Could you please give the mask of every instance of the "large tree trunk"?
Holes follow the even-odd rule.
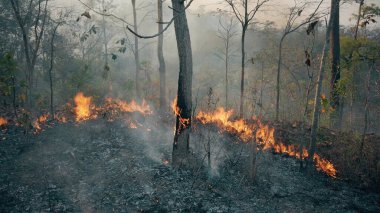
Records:
[[[331,16],[332,22],[330,38],[331,39],[330,46],[331,69],[330,90],[330,104],[334,111],[330,116],[331,122],[331,127],[334,128],[340,129],[340,119],[341,107],[339,107],[340,103],[340,97],[338,89],[337,84],[340,79],[340,36],[339,29],[340,31],[339,24],[339,4],[340,0],[331,0],[331,13],[334,16]]]
[[[240,115],[239,113],[240,118],[243,118],[244,114],[244,87],[245,69],[245,38],[247,27],[245,26],[243,26],[241,41],[241,52],[242,56],[241,57],[241,82],[240,99]]]
[[[135,83],[136,97],[139,99],[141,96],[141,94],[139,82],[140,64],[139,55],[139,43],[138,38],[136,35],[135,37],[134,54],[136,67],[135,78]],[[133,13],[134,25],[134,32],[138,33],[137,19],[136,6],[136,0],[132,0]]]
[[[175,17],[174,23],[179,59],[179,77],[178,82],[177,105],[178,112],[176,116],[176,129],[174,138],[172,158],[173,166],[178,167],[186,165],[189,153],[189,146],[191,126],[192,98],[192,75],[193,71],[192,56],[191,43],[189,30],[186,15],[185,8],[183,0],[172,0],[173,11],[173,15]]]
[[[166,110],[167,105],[166,102],[166,66],[164,57],[163,52],[163,34],[160,34],[158,38],[158,49],[157,49],[159,64],[160,85],[160,112],[163,114]],[[163,24],[162,26],[163,19],[162,4],[162,0],[157,0],[158,6],[158,23],[159,21],[158,28],[158,32],[161,32],[163,29]]]
[[[330,38],[330,34],[331,30],[333,13],[331,15],[330,13],[330,18],[329,23],[326,30],[326,36],[322,54],[318,77],[315,94],[314,101],[313,119],[312,123],[310,139],[309,149],[308,151],[309,155],[307,159],[307,164],[305,165],[309,168],[312,168],[311,167],[314,157],[316,147],[317,133],[318,128],[319,120],[321,105],[320,97],[322,89],[322,85],[324,77],[325,69],[325,63],[326,61],[329,48]]]
[[[276,109],[275,118],[277,122],[279,119],[279,110],[280,92],[280,75],[282,60],[282,47],[285,36],[282,36],[281,41],[280,39],[279,50],[278,65],[277,69],[277,73],[276,90]]]

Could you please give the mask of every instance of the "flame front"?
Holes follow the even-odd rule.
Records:
[[[87,97],[81,92],[80,92],[74,97],[74,101],[76,105],[76,106],[74,109],[74,111],[76,115],[76,120],[77,122],[90,119],[91,113],[91,109],[92,97]]]
[[[0,117],[0,126],[4,126],[8,124],[7,118],[6,120],[4,117]]]
[[[245,142],[246,142],[254,138],[258,144],[262,146],[264,151],[267,150],[272,150],[276,153],[284,153],[292,157],[304,159],[308,157],[308,153],[307,149],[303,148],[302,151],[302,155],[301,155],[299,147],[295,145],[286,145],[280,142],[277,142],[274,135],[275,129],[268,125],[262,124],[260,120],[253,117],[252,120],[252,124],[242,119],[231,121],[231,118],[233,114],[233,110],[227,110],[227,112],[224,108],[220,107],[213,112],[199,112],[195,118],[203,124],[211,123],[215,123],[218,127],[226,131],[230,132],[235,133]],[[328,175],[335,178],[337,171],[332,163],[327,160],[322,158],[318,154],[314,154],[314,161],[318,170],[322,170],[324,172]]]

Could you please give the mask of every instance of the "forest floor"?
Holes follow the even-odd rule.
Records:
[[[80,123],[65,123],[46,129],[26,142],[21,132],[10,130],[0,136],[0,212],[380,212],[380,193],[361,190],[341,180],[331,178],[321,173],[306,174],[300,171],[297,160],[281,155],[275,155],[269,152],[258,152],[257,179],[254,185],[246,179],[243,170],[245,153],[240,154],[241,158],[228,162],[219,161],[211,175],[200,167],[192,171],[174,170],[169,164],[172,146],[172,128],[156,127],[148,122],[144,127],[134,129],[122,121],[107,122],[104,118]],[[227,151],[234,153],[239,145],[224,148],[225,156],[230,156]],[[218,135],[218,131],[211,128],[208,131]],[[227,138],[219,143],[224,143],[231,139]],[[195,136],[193,140],[200,139]]]

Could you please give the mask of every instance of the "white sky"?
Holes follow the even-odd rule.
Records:
[[[267,20],[274,21],[279,26],[283,25],[285,21],[285,16],[288,10],[288,8],[294,5],[294,0],[270,0],[267,4],[263,11],[256,13],[257,20],[263,22]],[[216,11],[217,8],[228,9],[229,8],[223,0],[194,0],[194,1],[190,8],[192,12],[197,12],[198,10],[209,11]],[[340,13],[341,20],[340,18],[341,25],[351,25],[355,23],[349,21],[349,20],[353,13],[357,14],[358,7],[358,3],[352,2],[354,3],[346,3],[342,5]],[[130,10],[130,0],[114,0],[114,4],[118,5],[118,10],[126,13],[128,15],[121,15],[129,18]],[[57,0],[56,4],[60,6],[71,6],[75,9],[84,11],[82,10],[86,9],[76,0]],[[324,0],[324,3],[321,10],[328,10],[329,5],[331,0]],[[155,4],[156,0],[137,0],[137,4],[141,3],[140,4],[152,2]],[[365,0],[366,4],[374,3],[380,6],[380,0]],[[170,0],[166,0],[167,3],[170,3]],[[308,1],[318,1],[316,0],[305,0]],[[86,2],[89,0],[81,0]],[[379,22],[375,25],[379,26]]]

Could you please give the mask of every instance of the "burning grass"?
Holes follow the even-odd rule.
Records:
[[[199,120],[203,124],[214,123],[220,128],[228,132],[234,133],[238,135],[244,142],[248,142],[254,140],[261,146],[263,150],[272,150],[276,153],[283,153],[288,155],[292,157],[305,159],[309,156],[308,152],[304,147],[301,151],[298,146],[294,145],[287,145],[275,139],[275,128],[271,127],[267,124],[263,124],[260,120],[254,117],[248,121],[242,119],[232,120],[233,110],[226,110],[223,108],[218,108],[213,112],[199,112],[195,119]],[[318,170],[322,171],[331,177],[336,178],[337,176],[337,171],[333,164],[329,161],[323,158],[319,155],[315,153],[314,158],[315,164]]]

